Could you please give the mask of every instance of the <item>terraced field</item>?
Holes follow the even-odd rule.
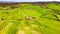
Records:
[[[7,6],[9,5],[4,6],[0,6],[0,34],[60,34],[60,4],[52,3],[48,3],[48,4],[37,6],[39,5],[27,4],[21,4],[14,6]]]

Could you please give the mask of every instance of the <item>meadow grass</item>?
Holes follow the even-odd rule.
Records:
[[[52,10],[56,10],[60,10],[59,7],[60,9],[59,5],[53,4],[47,4],[47,6],[49,9],[48,11],[45,6],[45,9],[44,7],[42,8],[41,6],[29,4],[21,4],[21,7],[23,8],[18,7],[20,8],[11,9],[7,10],[5,9],[1,9],[1,6],[0,9],[0,34],[60,34],[60,21],[58,21],[56,17],[51,14],[55,14],[59,17],[57,18],[60,19],[60,15],[56,14],[58,13],[60,12],[57,11],[57,13],[54,12],[56,11],[53,12]],[[4,8],[3,6],[2,8]],[[5,6],[5,8],[6,8],[6,7]]]

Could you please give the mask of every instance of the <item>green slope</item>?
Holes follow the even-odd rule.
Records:
[[[52,10],[59,10],[60,10],[59,7],[60,9],[59,5],[53,4],[46,4],[47,8],[48,6],[48,11],[46,8],[42,8],[41,6],[29,4],[21,4],[21,8],[19,5],[20,8],[11,9],[7,10],[5,9],[1,9],[1,6],[0,9],[0,34],[60,34],[60,21],[59,22],[60,19],[60,15],[58,13],[60,12],[57,11],[57,14],[55,11]],[[57,20],[57,17],[58,17],[59,20]],[[56,15],[58,16],[56,17],[57,16],[53,16]],[[57,5],[57,9],[56,7]],[[3,6],[2,8],[4,8]],[[5,8],[7,8],[6,6]],[[51,14],[55,14],[53,15]]]

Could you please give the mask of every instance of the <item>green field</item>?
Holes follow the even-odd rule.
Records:
[[[1,6],[0,7],[0,34],[60,34],[60,4],[50,3],[47,4],[42,6],[41,6],[29,4],[20,4],[15,6],[18,6],[18,8],[16,8],[9,6],[6,5],[5,7]]]

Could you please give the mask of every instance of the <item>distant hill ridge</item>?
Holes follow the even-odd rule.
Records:
[[[45,5],[49,3],[53,3],[60,4],[60,2],[0,2],[0,6],[4,7],[7,6],[7,5],[15,8],[15,7],[19,7],[17,6],[15,5],[24,4],[31,4],[40,6]]]
[[[42,4],[51,3],[59,3],[60,5],[60,2],[0,2],[0,5],[6,5],[11,4],[9,5],[21,4],[26,4],[24,3],[29,4],[40,4],[44,3]]]

